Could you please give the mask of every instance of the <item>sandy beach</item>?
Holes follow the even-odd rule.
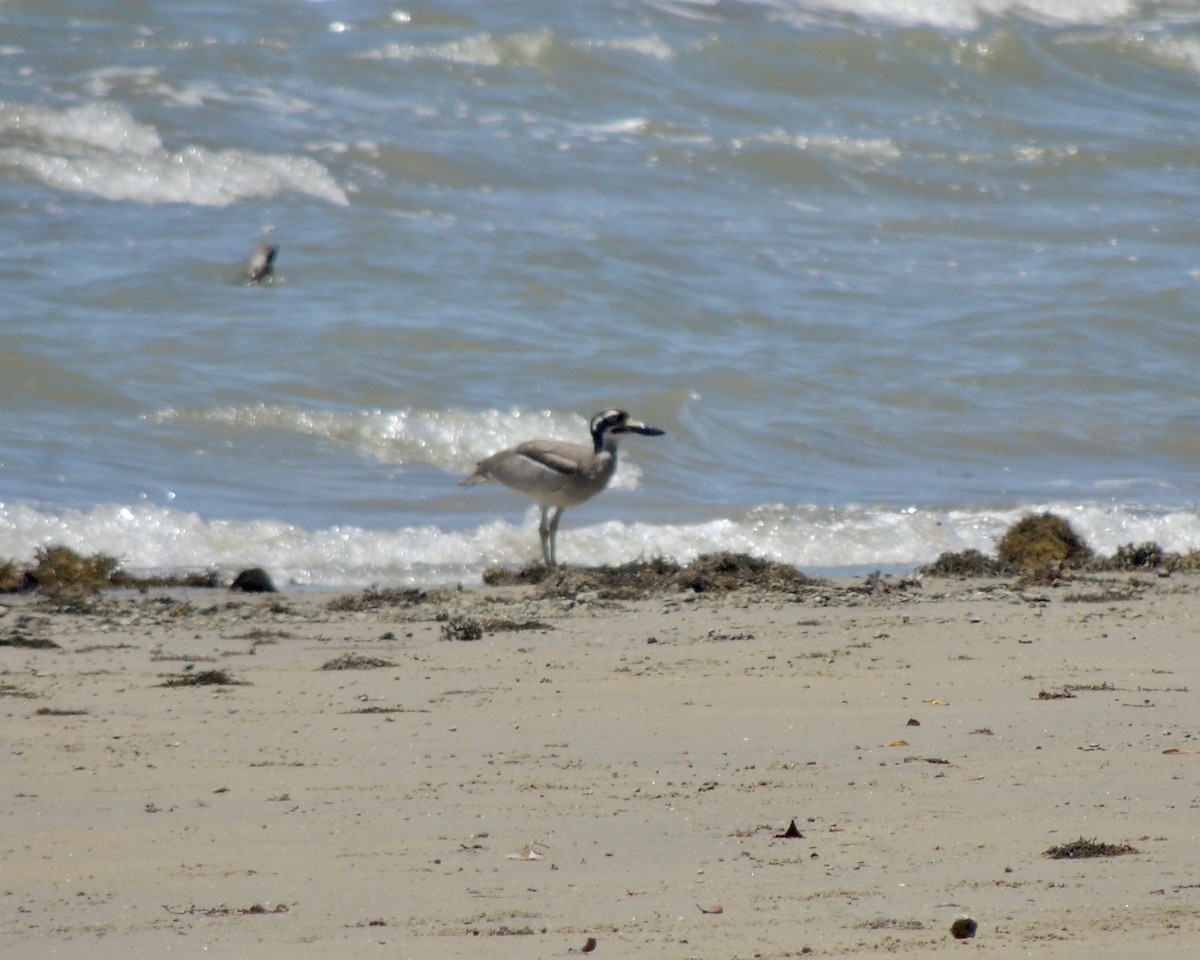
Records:
[[[7,958],[235,957],[239,958],[508,957],[768,958],[959,952],[1056,958],[1193,957],[1200,948],[1200,657],[1200,576],[1084,576],[1059,585],[1024,588],[1004,579],[841,579],[793,592],[671,593],[629,601],[592,593],[546,597],[537,587],[472,587],[415,593],[295,590],[257,597],[212,590],[115,593],[64,603],[25,593],[0,597],[0,710],[4,717],[0,831],[0,954]],[[1049,859],[1045,851],[1081,838],[1134,849],[1119,856]],[[958,941],[949,930],[959,916],[977,921],[976,936]]]

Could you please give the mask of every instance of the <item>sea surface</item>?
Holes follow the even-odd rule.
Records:
[[[266,567],[281,585],[472,583],[489,564],[521,565],[539,556],[534,505],[500,486],[459,487],[479,457],[535,436],[585,440],[590,415],[617,406],[667,431],[663,438],[628,437],[612,488],[564,515],[558,557],[582,565],[743,550],[819,573],[912,569],[947,550],[991,549],[1004,528],[1029,510],[1062,512],[1099,552],[1150,539],[1173,551],[1200,548],[1200,4],[1151,0],[813,0],[380,3],[372,0],[0,0],[0,558],[27,560],[49,543],[116,555],[133,573]],[[242,270],[260,240],[279,246],[274,278],[250,285]]]

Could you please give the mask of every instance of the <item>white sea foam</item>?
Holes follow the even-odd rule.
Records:
[[[547,30],[522,33],[500,34],[481,33],[442,43],[424,44],[390,43],[359,55],[363,59],[411,61],[430,60],[474,66],[494,67],[504,65],[523,67],[537,67],[552,41],[552,34]]]
[[[628,37],[584,41],[578,45],[586,49],[605,49],[626,52],[631,52],[654,59],[662,61],[668,61],[674,57],[674,51],[669,45],[657,36],[649,35],[648,36]]]
[[[893,139],[888,137],[866,138],[819,134],[790,134],[780,130],[735,140],[732,145],[736,151],[756,144],[779,145],[790,147],[800,151],[824,155],[839,161],[865,161],[878,164],[894,162],[902,157],[902,152]]]
[[[434,584],[477,579],[483,567],[495,564],[522,566],[537,554],[536,510],[530,510],[519,525],[495,520],[470,529],[444,530],[432,525],[384,530],[342,525],[312,531],[276,520],[235,521],[206,519],[197,514],[154,505],[99,505],[89,510],[48,510],[18,503],[0,505],[0,557],[30,559],[38,547],[59,543],[85,554],[100,552],[120,558],[124,569],[136,573],[218,570],[227,578],[246,566],[264,566],[280,584],[353,586],[388,583]],[[581,526],[563,525],[558,544],[560,560],[572,564],[614,564],[661,555],[684,563],[702,554],[724,551],[743,552],[796,566],[812,574],[879,568],[906,572],[946,551],[976,549],[990,554],[1002,532],[1025,512],[1047,510],[1064,515],[1099,554],[1110,554],[1126,543],[1156,542],[1166,550],[1186,552],[1200,545],[1200,510],[1153,510],[1110,504],[1049,503],[1007,508],[947,511],[763,506],[745,516],[680,525],[610,522]]]
[[[588,442],[587,421],[579,416],[548,411],[492,410],[474,412],[454,409],[439,411],[407,410],[338,411],[300,408],[295,406],[258,404],[244,407],[218,407],[201,410],[166,409],[150,418],[161,423],[176,420],[199,421],[242,432],[275,429],[321,438],[386,463],[421,463],[457,473],[469,472],[481,458],[534,437],[542,437],[580,443]],[[612,488],[637,488],[641,472],[628,456],[620,458]]]
[[[803,24],[822,14],[848,16],[874,23],[907,27],[927,27],[955,31],[975,29],[988,17],[1022,16],[1060,25],[1093,25],[1115,22],[1137,13],[1141,5],[1133,0],[940,0],[936,2],[920,2],[916,0],[761,0],[763,5],[774,9],[785,19]]]
[[[250,198],[269,198],[285,192],[305,193],[342,206],[349,203],[345,192],[322,164],[307,156],[260,153],[236,148],[214,150],[197,146],[168,150],[154,127],[140,123],[123,107],[112,102],[96,102],[63,109],[16,103],[0,104],[0,134],[6,146],[0,147],[0,174],[16,172],[63,191],[89,193],[113,200],[222,206]]]

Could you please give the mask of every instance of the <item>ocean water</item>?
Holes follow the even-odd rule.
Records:
[[[913,568],[945,550],[992,549],[997,534],[1028,510],[1063,512],[1099,551],[1151,539],[1172,550],[1200,547],[1200,3],[1111,0],[776,0],[559,3],[175,0],[4,0],[0,12],[0,558],[28,559],[46,543],[117,555],[134,572],[266,566],[281,583],[337,585],[470,582],[490,563],[521,564],[539,555],[535,506],[499,486],[458,487],[476,459],[535,435],[585,440],[588,417],[613,405],[666,430],[663,438],[628,438],[612,489],[563,515],[559,559],[590,564],[738,549],[817,572]],[[241,269],[261,239],[280,247],[273,281],[250,286]]]

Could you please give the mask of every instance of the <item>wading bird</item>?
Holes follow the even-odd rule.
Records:
[[[632,420],[626,411],[611,409],[595,415],[589,423],[593,446],[546,439],[532,440],[494,454],[478,462],[475,472],[460,482],[468,486],[487,481],[498,482],[537,501],[540,507],[539,533],[544,561],[549,568],[556,566],[556,538],[559,521],[565,508],[588,500],[606,487],[615,471],[617,463],[617,438],[620,434],[635,433],[647,436],[661,436],[665,431]],[[548,519],[551,507],[555,513]]]

